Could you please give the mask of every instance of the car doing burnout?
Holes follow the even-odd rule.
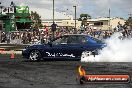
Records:
[[[46,44],[41,44],[29,46],[24,50],[23,50],[22,54],[24,58],[27,58],[34,61],[39,60],[81,60],[81,58],[84,58],[90,55],[91,54],[95,55],[96,53],[97,55],[97,51],[103,48],[106,45],[103,42],[97,39],[87,35],[71,34],[73,35],[67,35],[61,36],[57,38],[53,39],[53,40]]]

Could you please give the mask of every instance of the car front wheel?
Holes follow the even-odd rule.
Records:
[[[38,50],[35,50],[31,51],[31,52],[29,56],[29,59],[32,61],[37,61],[41,59],[41,54]]]
[[[83,51],[81,56],[81,60],[82,60],[91,55],[93,53],[90,51]]]

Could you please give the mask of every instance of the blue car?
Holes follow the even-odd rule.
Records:
[[[105,48],[105,44],[101,41],[97,39],[87,35],[77,34],[72,34],[70,35],[66,35],[56,38],[48,43],[46,44],[33,45],[28,47],[24,50],[23,51],[22,53],[23,57],[29,59],[33,61],[42,60],[82,60],[80,59],[90,55],[91,54],[96,55],[98,50],[103,48],[104,46]]]

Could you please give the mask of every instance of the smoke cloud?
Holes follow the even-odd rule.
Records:
[[[120,40],[122,39],[119,39],[120,34],[119,33],[115,33],[117,34],[114,34],[111,38],[106,40],[107,47],[103,48],[104,49],[100,50],[100,54],[94,57],[95,56],[91,56],[81,59],[82,62],[132,62],[132,40],[131,38]]]

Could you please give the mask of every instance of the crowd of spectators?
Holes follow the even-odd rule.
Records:
[[[3,32],[1,34],[1,40],[0,42],[3,43],[19,44],[33,44],[46,43],[52,39],[53,38],[53,34],[50,28],[46,27],[42,28],[44,29],[37,29],[22,31],[16,31],[7,33]],[[119,26],[118,27],[113,29],[114,30],[105,30],[97,29],[93,29],[89,27],[81,28],[82,29],[77,29],[77,30],[73,28],[61,27],[59,27],[56,31],[54,35],[54,37],[58,37],[66,34],[76,34],[74,33],[81,34],[85,34],[90,35],[96,38],[98,38],[102,40],[102,39],[106,39],[110,37],[113,33],[118,32],[120,32],[121,33],[123,37],[127,37],[132,35],[131,30],[130,31],[127,27],[123,27]]]

